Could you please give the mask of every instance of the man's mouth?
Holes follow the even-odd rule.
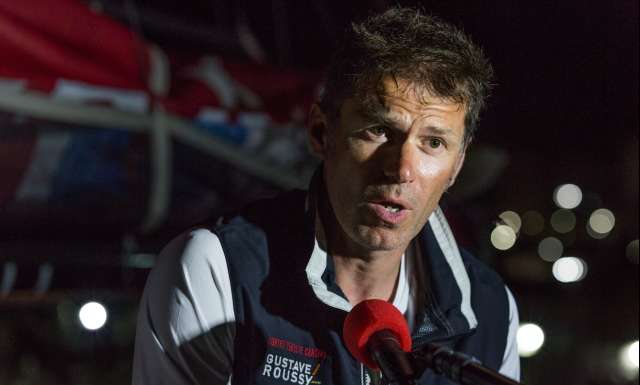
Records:
[[[382,203],[383,206],[387,211],[395,213],[403,209],[403,207],[402,206],[390,203]]]
[[[405,220],[408,216],[409,210],[404,205],[397,202],[393,202],[386,200],[380,200],[378,201],[369,202],[367,205],[372,212],[380,219],[385,222],[391,224],[399,224]]]
[[[401,198],[389,197],[384,197],[380,196],[382,197],[372,198],[368,199],[369,202],[383,206],[386,209],[392,212],[395,212],[407,209],[411,209],[409,201]]]

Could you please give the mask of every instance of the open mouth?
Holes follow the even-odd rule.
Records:
[[[386,223],[391,224],[399,224],[407,219],[410,210],[405,206],[399,202],[395,202],[387,200],[382,200],[375,202],[369,202],[368,205],[369,209],[380,219]]]
[[[404,207],[400,205],[384,202],[386,203],[381,203],[381,204],[384,208],[386,210],[393,213],[399,212],[400,210],[404,209]]]

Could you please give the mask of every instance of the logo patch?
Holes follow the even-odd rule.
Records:
[[[320,367],[327,354],[320,349],[312,347],[307,347],[275,337],[268,337],[267,346],[284,351],[282,352],[267,352],[264,364],[261,370],[261,375],[268,378],[279,380],[283,382],[302,385],[321,384],[318,378]]]

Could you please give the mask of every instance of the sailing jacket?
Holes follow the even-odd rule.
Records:
[[[349,385],[378,383],[380,374],[370,371],[352,357],[342,342],[342,325],[351,306],[335,282],[332,260],[319,246],[315,236],[314,223],[304,191],[294,191],[275,198],[254,203],[238,214],[225,219],[212,229],[201,228],[181,235],[165,248],[148,280],[140,307],[134,359],[133,385],[188,384],[340,384]],[[429,342],[437,342],[475,357],[485,365],[515,379],[519,378],[519,364],[515,340],[518,317],[514,300],[498,275],[468,253],[458,249],[441,210],[437,209],[404,255],[394,304],[406,315],[412,331],[413,349],[419,349]],[[449,381],[427,370],[419,380],[419,384],[450,385]]]

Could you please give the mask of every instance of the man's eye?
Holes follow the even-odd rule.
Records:
[[[428,142],[429,147],[435,149],[436,149],[443,145],[443,141],[441,139],[437,138],[430,138]]]
[[[376,127],[371,127],[367,129],[368,133],[369,133],[373,136],[377,137],[381,137],[386,135],[387,131],[385,128],[386,127],[378,126],[374,126]]]

